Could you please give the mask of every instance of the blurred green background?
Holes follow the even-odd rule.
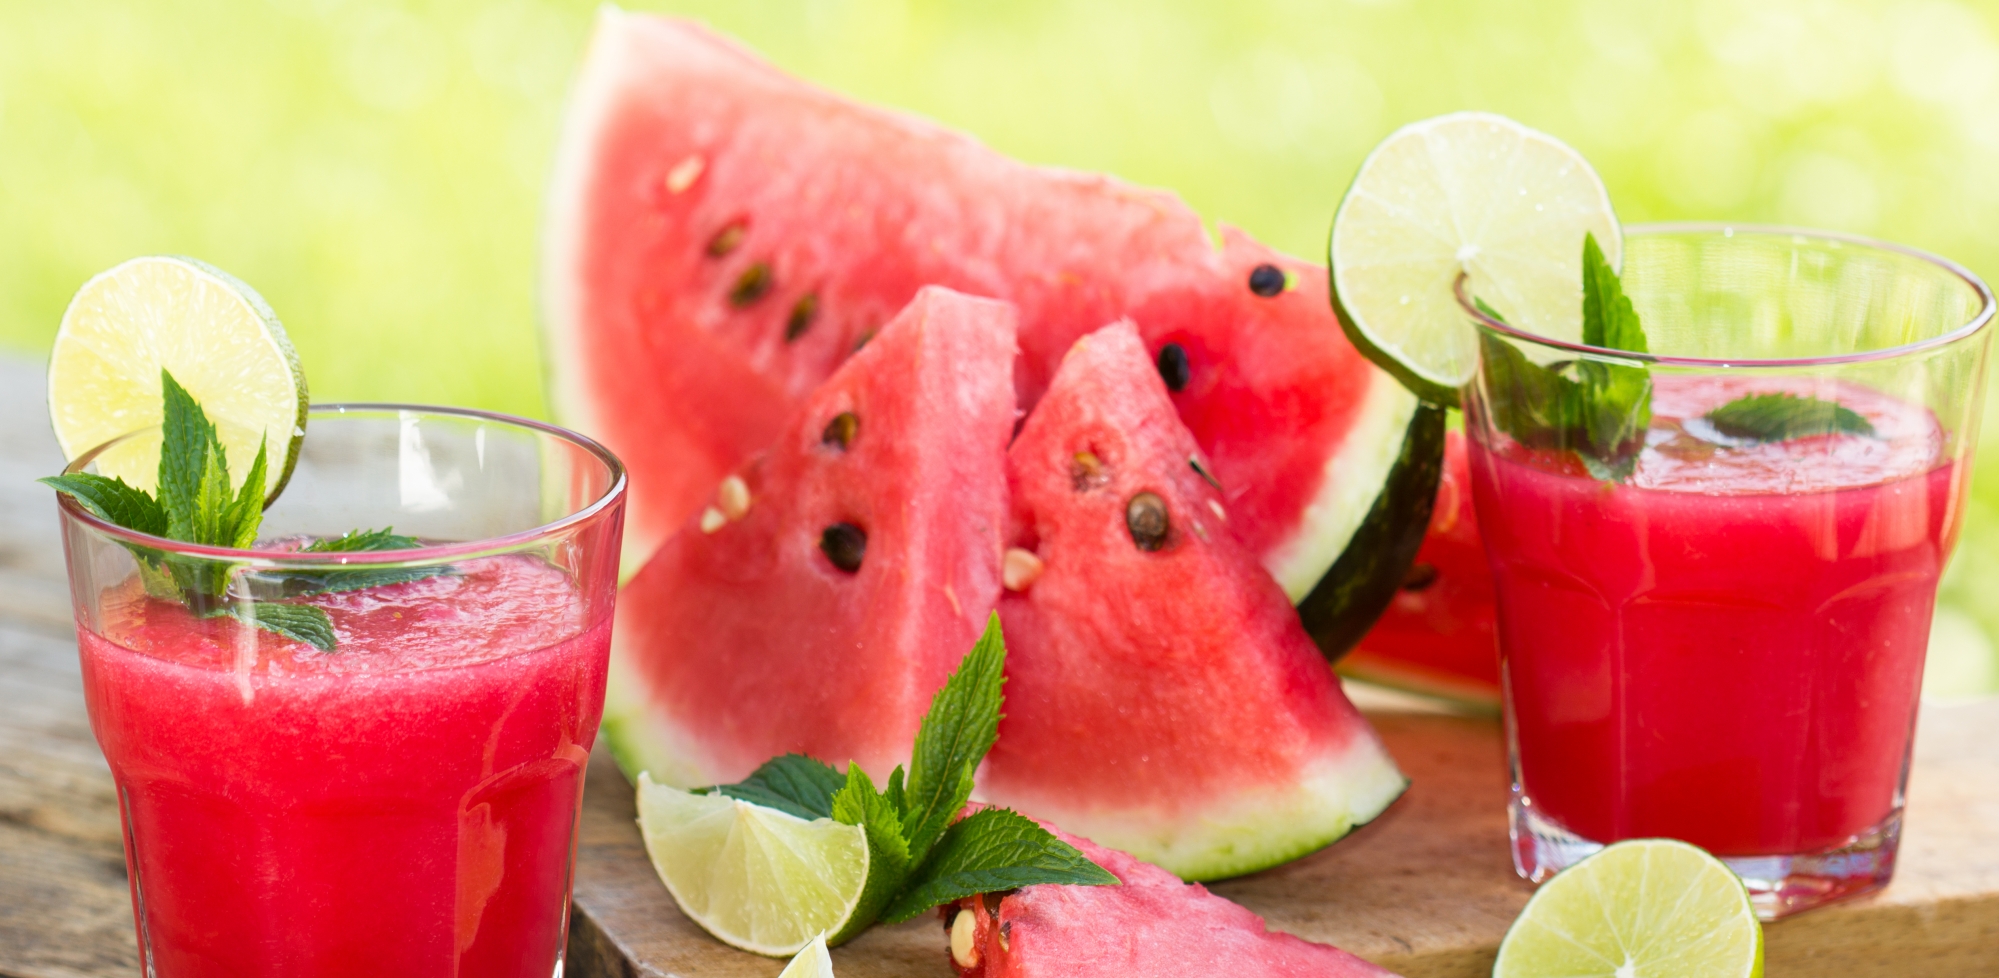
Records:
[[[1569,140],[1600,168],[1624,221],[1713,218],[1805,224],[1877,235],[1949,254],[1989,277],[1999,274],[1999,3],[1845,0],[1458,0],[676,0],[632,5],[691,14],[740,37],[792,71],[856,96],[930,114],[1027,160],[1100,170],[1178,191],[1198,209],[1300,255],[1321,256],[1331,212],[1364,151],[1403,121],[1466,107],[1500,111]],[[594,3],[550,0],[0,0],[0,346],[43,351],[68,297],[87,276],[136,253],[183,252],[220,264],[260,288],[291,329],[318,399],[391,398],[542,412],[533,282],[538,206],[566,85],[592,24]],[[1930,677],[1940,692],[1999,692],[1999,421],[1990,413],[1967,540],[1947,580]]]

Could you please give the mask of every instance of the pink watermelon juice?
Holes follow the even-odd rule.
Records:
[[[1796,391],[1837,400],[1871,420],[1878,436],[1839,434],[1747,445],[1701,436],[1700,414],[1745,393],[1783,388],[1771,379],[1655,376],[1654,423],[1633,475],[1625,484],[1593,480],[1570,455],[1528,451],[1515,444],[1472,446],[1474,494],[1497,592],[1500,640],[1519,788],[1531,814],[1596,843],[1656,835],[1684,839],[1726,856],[1809,853],[1850,845],[1897,814],[1936,585],[1955,532],[1962,470],[1943,455],[1943,434],[1930,412],[1851,385]]]
[[[571,573],[519,554],[462,562],[448,575],[309,599],[327,611],[340,640],[330,654],[224,618],[198,619],[180,604],[147,597],[134,579],[97,597],[97,629],[80,628],[83,674],[92,724],[118,786],[146,974],[222,976],[549,976],[564,942],[573,840],[587,761],[601,712],[610,632],[609,615],[591,614]]]

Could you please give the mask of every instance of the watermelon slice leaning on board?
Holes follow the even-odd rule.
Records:
[[[1357,538],[1375,541],[1357,575],[1317,602],[1335,656],[1378,614],[1402,579],[1428,517],[1442,435],[1442,411],[1427,408],[1348,343],[1331,310],[1324,271],[1224,228],[1218,248],[1197,216],[1175,197],[1101,176],[1019,164],[965,136],[912,116],[859,105],[788,76],[731,42],[687,21],[605,9],[569,101],[546,216],[541,278],[553,408],[562,420],[601,439],[625,460],[633,477],[625,566],[635,570],[672,530],[704,506],[721,478],[769,442],[811,391],[927,283],[1008,300],[1020,309],[1019,356],[1014,379],[1021,411],[1031,410],[1074,340],[1120,318],[1133,321],[1222,487],[1235,533],[1296,601],[1307,597]],[[1393,523],[1362,532],[1372,513]],[[1419,504],[1380,509],[1384,497]]]
[[[1121,322],[1079,340],[1007,451],[1012,514],[1007,535],[1009,575],[998,605],[1009,648],[1003,717],[978,779],[978,798],[1026,812],[1195,880],[1222,879],[1275,865],[1323,847],[1379,814],[1408,785],[1369,726],[1348,701],[1280,590],[1225,528],[1233,516],[1218,492],[1189,461],[1200,458],[1134,328]]]

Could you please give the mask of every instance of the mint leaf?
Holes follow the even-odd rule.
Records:
[[[886,793],[878,793],[866,773],[857,765],[850,762],[846,784],[832,796],[832,817],[841,823],[861,826],[865,831],[870,853],[868,877],[862,895],[846,926],[828,941],[839,944],[857,934],[875,921],[882,910],[904,887],[910,867],[910,851],[902,829],[901,812]]]
[[[1874,426],[1860,414],[1836,402],[1779,392],[1747,395],[1713,409],[1702,417],[1718,431],[1728,437],[1763,442],[1781,441],[1815,435],[1845,433],[1872,436],[1876,434]]]
[[[204,613],[204,617],[226,616],[290,639],[311,645],[323,652],[333,652],[336,646],[336,637],[329,618],[323,610],[312,605],[243,601],[211,609]]]
[[[912,858],[921,862],[971,796],[975,769],[996,740],[1001,705],[1005,648],[997,612],[991,615],[984,633],[934,698],[917,734],[906,790],[903,825]]]
[[[798,754],[787,754],[767,761],[741,782],[696,790],[696,794],[714,792],[807,819],[833,818],[833,795],[848,783],[837,770],[816,759]]]
[[[88,511],[106,521],[125,528],[157,536],[166,533],[167,521],[165,513],[151,495],[118,479],[90,473],[76,473],[42,478],[37,481],[73,498]]]
[[[886,907],[880,918],[889,924],[911,919],[938,905],[976,894],[997,892],[1035,884],[1116,885],[1121,881],[1030,819],[1006,809],[988,807],[953,824],[911,878],[909,886]]]
[[[1646,367],[1586,359],[1541,367],[1510,343],[1481,331],[1481,368],[1493,425],[1532,449],[1574,450],[1594,478],[1620,482],[1632,473],[1651,421],[1651,382]],[[1649,352],[1648,340],[1632,304],[1592,234],[1586,233],[1582,248],[1583,303],[1581,340],[1587,345],[1638,353]],[[1496,309],[1474,296],[1475,308],[1496,321],[1507,322]]]
[[[318,539],[303,548],[301,552],[314,553],[334,553],[373,552],[416,549],[422,548],[422,542],[415,537],[393,533],[393,526],[377,530],[352,530],[339,537]]]
[[[1583,319],[1583,344],[1632,352],[1649,352],[1646,337],[1631,302],[1624,292],[1618,274],[1609,264],[1591,232],[1585,232],[1582,261],[1584,282]]]
[[[163,393],[163,439],[157,477],[158,500],[168,519],[168,537],[186,542],[201,542],[194,534],[200,488],[207,463],[208,444],[215,439],[213,427],[191,395],[175,381],[169,372],[162,368],[161,377]]]
[[[1584,389],[1585,462],[1596,460],[1618,480],[1629,476],[1651,420],[1651,384],[1647,368],[1585,360],[1575,366]],[[1588,345],[1634,352],[1648,352],[1647,337],[1614,269],[1610,267],[1592,233],[1586,233],[1583,248],[1583,342]]]
[[[260,440],[259,449],[237,497],[225,508],[220,529],[229,542],[224,545],[239,549],[247,549],[255,543],[265,501],[264,496],[267,460],[266,444]],[[223,489],[226,498],[227,486],[226,474]],[[215,455],[221,456],[218,445]]]
[[[419,580],[456,572],[450,565],[431,565],[419,567],[373,567],[364,565],[346,569],[259,575],[261,580],[277,582],[285,595],[295,597],[358,590]],[[418,549],[424,544],[418,538],[394,533],[392,526],[379,530],[353,530],[339,537],[319,539],[300,549],[302,553],[338,553],[377,552]]]

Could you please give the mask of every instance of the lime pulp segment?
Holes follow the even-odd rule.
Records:
[[[756,954],[792,956],[818,937],[839,932],[860,902],[868,875],[869,857],[864,829],[827,819],[805,820],[783,812],[716,794],[699,795],[655,783],[643,772],[638,785],[639,825],[654,868],[684,913],[720,940]]]
[[[1538,890],[1504,937],[1494,969],[1494,978],[1756,978],[1762,973],[1762,932],[1743,882],[1724,863],[1697,847],[1676,840],[1648,839],[1617,843],[1554,876]]]

